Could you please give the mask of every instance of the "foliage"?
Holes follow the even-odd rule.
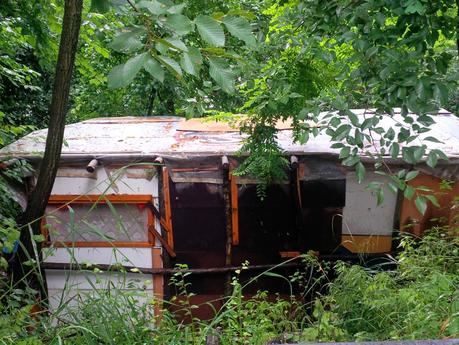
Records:
[[[438,142],[431,136],[420,141],[419,135],[428,132],[438,109],[447,106],[457,109],[457,61],[454,57],[457,31],[457,7],[452,1],[396,0],[330,1],[200,1],[173,3],[167,0],[128,1],[86,0],[73,88],[70,122],[103,115],[149,115],[163,113],[202,117],[208,110],[230,112],[236,109],[252,115],[242,129],[249,136],[240,152],[246,157],[237,173],[253,175],[261,180],[259,193],[262,198],[265,185],[285,178],[287,161],[276,141],[276,122],[293,116],[295,138],[303,143],[323,132],[330,137],[331,147],[339,150],[343,165],[356,168],[358,181],[363,182],[367,167],[361,162],[360,154],[373,159],[376,170],[390,177],[389,188],[394,191],[400,190],[423,211],[429,202],[437,203],[424,187],[414,189],[406,183],[417,176],[416,165],[424,161],[430,168],[447,159],[441,151],[429,148],[429,142]],[[280,336],[289,341],[303,340],[318,341],[429,338],[458,336],[458,241],[442,229],[436,229],[419,242],[405,236],[401,241],[401,254],[395,261],[396,269],[382,271],[339,263],[336,267],[336,279],[327,286],[328,292],[316,299],[312,313],[294,298],[269,302],[264,291],[250,299],[244,299],[244,288],[238,279],[233,280],[233,293],[215,318],[206,323],[195,319],[184,325],[166,310],[161,319],[153,319],[151,312],[158,300],[146,305],[135,304],[136,296],[122,291],[99,291],[70,311],[72,319],[55,326],[51,321],[56,315],[30,315],[36,291],[12,288],[4,277],[0,275],[0,342],[11,344],[71,343],[76,344],[121,343],[204,343],[205,336],[217,334],[224,343],[261,344]],[[0,147],[35,127],[44,127],[48,120],[47,108],[60,28],[62,2],[57,0],[19,1],[6,0],[0,6]],[[11,253],[19,234],[14,219],[20,212],[7,189],[12,180],[20,181],[24,167],[18,166],[0,174],[0,249]],[[176,276],[173,282],[184,298],[178,303],[190,317],[197,306],[190,304],[185,274]],[[403,160],[410,168],[394,172],[383,161],[389,157]],[[386,116],[396,118],[399,125],[386,131],[380,124]],[[368,186],[382,203],[384,185],[372,182]],[[375,109],[358,117],[352,107]],[[302,282],[307,291],[323,279]],[[298,274],[291,278],[296,283],[307,275]],[[394,116],[393,107],[401,108],[400,116]],[[8,265],[2,255],[0,264],[2,269]]]
[[[125,6],[115,8],[120,15],[117,19],[118,33],[112,40],[109,47],[114,51],[111,55],[121,62],[126,54],[131,58],[114,67],[108,75],[108,86],[113,89],[130,85],[131,91],[142,93],[139,101],[143,104],[142,113],[153,114],[152,108],[165,112],[201,116],[206,108],[220,107],[226,103],[233,104],[236,97],[227,94],[234,93],[234,79],[241,64],[240,52],[244,52],[247,46],[254,47],[255,41],[251,27],[246,17],[252,16],[248,11],[238,9],[239,5],[217,1],[211,3],[175,4],[170,1],[131,1]],[[104,16],[113,17],[113,12],[106,12]],[[114,90],[118,95],[126,92]],[[134,84],[139,91],[131,90]],[[110,8],[104,5],[95,8]],[[154,106],[159,103],[160,109]]]
[[[400,243],[402,251],[397,261],[398,267],[393,271],[369,271],[359,266],[350,266],[340,262],[336,267],[338,276],[329,287],[329,294],[317,302],[315,316],[322,322],[321,318],[327,318],[327,329],[312,331],[322,341],[335,340],[337,331],[344,340],[353,341],[403,339],[422,339],[452,337],[457,337],[459,333],[459,306],[457,302],[459,295],[459,254],[457,233],[449,233],[439,227],[430,231],[419,243],[409,236],[402,236]]]
[[[268,342],[322,341],[354,341],[400,339],[431,339],[443,337],[457,337],[459,330],[459,289],[459,246],[457,234],[450,229],[435,228],[419,241],[407,235],[400,238],[400,254],[390,262],[365,267],[338,262],[334,268],[335,279],[328,282],[331,267],[319,262],[314,256],[305,256],[305,269],[290,277],[291,284],[303,283],[305,294],[314,297],[311,310],[293,295],[288,299],[269,300],[266,292],[261,291],[251,298],[244,298],[244,290],[251,282],[264,275],[286,279],[271,271],[264,272],[247,283],[241,284],[237,271],[232,282],[233,290],[232,295],[225,299],[223,307],[212,320],[204,321],[192,318],[193,310],[199,307],[190,303],[191,294],[186,280],[189,272],[179,270],[171,281],[181,298],[167,302],[173,304],[191,317],[191,322],[183,323],[176,316],[166,309],[159,318],[152,315],[158,301],[153,300],[145,304],[138,302],[144,292],[140,291],[119,290],[115,286],[109,290],[95,290],[72,306],[65,304],[49,316],[45,314],[29,316],[33,293],[10,289],[7,293],[8,299],[1,298],[1,332],[3,344],[93,344],[146,343],[205,344],[206,336],[216,336],[225,344],[264,344]],[[58,325],[51,324],[54,318],[60,319]],[[95,269],[93,275],[101,274]]]
[[[4,1],[0,5],[0,142],[0,147],[5,145],[25,132],[29,131],[35,126],[43,127],[47,121],[47,105],[50,95],[49,90],[50,71],[54,63],[54,58],[56,47],[52,39],[58,22],[52,13],[56,8],[46,0],[31,2]]]
[[[409,176],[406,172],[398,176],[384,162],[384,158],[398,159],[413,166],[422,162],[434,168],[440,160],[448,159],[442,152],[429,147],[429,142],[439,142],[438,138],[426,136],[421,140],[420,135],[428,132],[439,108],[448,105],[449,90],[457,90],[457,77],[453,69],[457,29],[457,7],[452,1],[410,1],[402,2],[390,0],[332,1],[309,0],[297,2],[287,2],[273,5],[276,15],[270,25],[270,35],[266,39],[267,43],[280,42],[278,50],[282,56],[293,52],[298,60],[304,58],[311,60],[309,69],[313,71],[325,66],[325,77],[319,79],[334,81],[327,82],[309,83],[312,92],[296,92],[298,77],[288,78],[289,72],[279,67],[273,68],[270,60],[261,68],[269,72],[267,82],[258,81],[247,93],[251,96],[243,108],[255,112],[253,125],[263,127],[286,117],[285,111],[291,111],[294,120],[295,138],[302,143],[307,143],[309,138],[324,133],[330,137],[331,147],[339,150],[343,165],[355,168],[359,183],[364,180],[367,167],[360,161],[363,155],[374,161],[374,169],[395,179],[395,186],[403,191]],[[257,141],[251,137],[242,151],[257,154],[261,151],[257,146],[270,140]],[[420,191],[409,191],[405,194],[411,198],[415,197],[419,210],[424,210],[427,201]],[[394,128],[385,128],[380,125],[386,116],[396,120],[397,124]],[[260,164],[243,167],[246,172],[256,173]],[[382,186],[373,186],[379,196],[379,203],[383,200]],[[351,108],[363,108],[368,110],[364,114],[357,115]],[[396,107],[400,108],[400,116],[393,113]],[[250,127],[248,134],[258,133]],[[274,172],[268,179],[273,179],[278,174]],[[271,160],[271,154],[265,157],[266,162]],[[308,77],[308,73],[302,71],[300,75]]]
[[[254,126],[252,122],[244,125],[242,129],[249,133],[249,137],[244,144],[240,151],[241,153],[250,152],[250,155],[244,159],[242,163],[234,172],[235,175],[251,175],[261,181],[257,186],[257,194],[262,200],[266,193],[266,189],[268,185],[280,181],[285,180],[288,161],[282,154],[281,150],[278,145],[275,125],[271,123],[265,125],[258,121]]]
[[[8,267],[7,261],[3,256],[3,254],[11,254],[17,249],[20,232],[16,223],[22,211],[21,207],[15,199],[11,190],[12,186],[22,185],[22,179],[24,175],[31,172],[31,168],[29,164],[18,160],[14,162],[5,169],[0,170],[0,272]]]

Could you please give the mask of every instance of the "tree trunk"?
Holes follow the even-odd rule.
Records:
[[[151,116],[152,116],[154,102],[156,93],[156,89],[153,83],[151,89],[148,103],[147,108],[146,115],[150,117]]]
[[[81,22],[83,0],[65,0],[63,24],[60,42],[53,89],[52,98],[49,110],[50,119],[44,155],[39,168],[39,173],[36,185],[28,201],[27,207],[22,220],[21,242],[23,246],[19,253],[14,272],[16,282],[32,270],[26,266],[22,267],[22,262],[27,261],[29,257],[34,257],[34,248],[32,235],[40,235],[40,220],[44,213],[54,182],[59,164],[63,140],[71,79],[73,70]],[[31,279],[36,282],[39,276],[30,274]],[[37,252],[40,254],[40,247]]]
[[[459,56],[459,0],[456,0],[457,13],[456,22],[457,22],[456,27],[456,43],[457,53]]]

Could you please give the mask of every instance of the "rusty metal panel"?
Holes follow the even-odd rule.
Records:
[[[230,155],[235,155],[241,147],[242,143],[246,136],[237,131],[193,131],[191,127],[186,130],[179,130],[185,118],[175,117],[120,117],[118,118],[103,118],[90,120],[79,123],[67,125],[65,131],[65,140],[67,144],[62,150],[62,162],[90,155],[105,158],[121,157],[125,160],[159,156],[180,157],[192,160],[194,156],[205,155],[212,156],[225,154]],[[441,141],[438,143],[429,142],[429,149],[442,149],[451,159],[447,164],[458,164],[459,158],[459,118],[443,109],[439,114],[433,117],[436,122],[428,133],[423,133],[419,137],[433,136]],[[332,155],[336,157],[339,153],[339,149],[330,149],[330,140],[328,136],[322,133],[311,139],[305,144],[294,142],[292,129],[287,120],[278,132],[277,137],[278,144],[287,154],[304,155]],[[34,132],[0,150],[0,157],[26,157],[39,160],[44,152],[47,129],[42,129]],[[386,129],[393,128],[397,132],[399,128],[395,124],[401,120],[400,110],[395,108],[393,116],[381,115],[380,126]],[[352,110],[362,121],[370,115],[374,115],[371,110]],[[387,156],[389,162],[400,163]],[[226,125],[219,125],[221,130]]]

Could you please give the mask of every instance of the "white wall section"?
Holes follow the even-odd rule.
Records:
[[[345,206],[343,212],[343,216],[342,235],[391,235],[393,231],[394,220],[394,216],[396,208],[397,196],[386,187],[384,190],[384,201],[382,205],[377,206],[376,194],[366,189],[367,185],[373,181],[386,183],[390,180],[386,177],[370,172],[368,172],[365,180],[359,185],[354,172],[349,172],[346,176],[346,187]]]

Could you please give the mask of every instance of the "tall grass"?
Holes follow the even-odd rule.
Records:
[[[146,303],[138,303],[139,296],[136,290],[102,289],[81,298],[78,303],[66,306],[67,316],[56,323],[51,313],[30,314],[33,291],[9,290],[0,307],[0,344],[204,344],[208,336],[218,336],[222,344],[265,344],[269,342],[378,340],[459,337],[459,244],[457,235],[452,235],[440,227],[432,230],[420,241],[404,235],[400,240],[401,251],[397,258],[393,258],[396,268],[389,270],[377,265],[371,269],[339,262],[332,268],[333,272],[326,272],[327,268],[310,255],[306,257],[306,269],[289,278],[295,285],[300,279],[306,290],[319,281],[322,286],[326,281],[324,273],[334,273],[336,278],[325,284],[326,292],[322,294],[316,293],[312,305],[307,305],[295,296],[285,299],[268,300],[268,292],[262,291],[252,298],[244,298],[244,284],[240,283],[237,272],[232,281],[233,293],[224,300],[224,306],[212,320],[204,321],[191,317],[191,322],[184,323],[167,309],[168,303],[176,303],[192,316],[194,309],[198,307],[189,302],[190,295],[185,272],[178,272],[171,281],[182,295],[180,301],[163,302],[164,309],[160,315],[154,315],[154,307],[159,301],[151,299]],[[3,284],[3,291],[9,288]]]

